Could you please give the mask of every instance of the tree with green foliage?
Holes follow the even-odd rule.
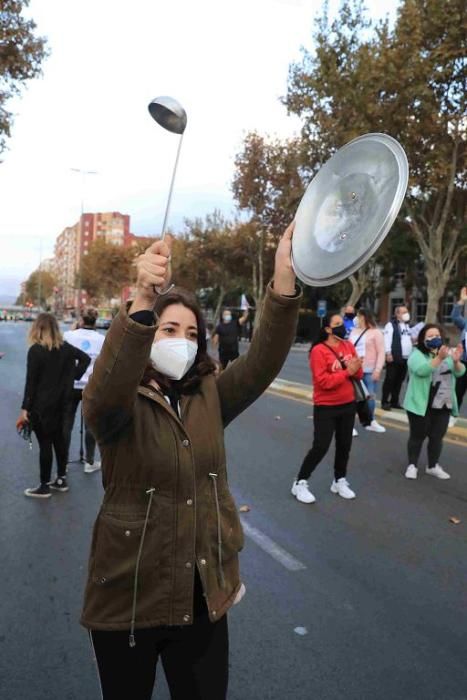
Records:
[[[428,296],[427,321],[436,320],[440,300],[460,258],[465,253],[467,244],[466,209],[467,200],[465,159],[467,140],[467,35],[465,21],[465,0],[401,0],[393,28],[387,20],[375,24],[368,19],[361,1],[344,0],[336,19],[330,23],[326,6],[323,14],[317,21],[314,52],[305,51],[301,62],[291,65],[287,96],[284,100],[289,112],[300,116],[303,122],[302,136],[308,162],[315,170],[337,149],[356,136],[369,132],[385,132],[398,139],[407,152],[410,168],[410,182],[402,216],[420,250],[424,262]]]
[[[253,292],[257,307],[261,307],[265,286],[272,273],[276,248],[280,237],[292,219],[304,190],[302,178],[302,153],[300,141],[292,139],[284,141],[264,137],[256,132],[249,132],[244,140],[242,149],[236,156],[232,189],[239,211],[246,214],[247,222],[242,230],[253,266]]]
[[[33,302],[33,305],[44,306],[49,298],[53,295],[55,286],[57,282],[54,276],[48,271],[38,269],[31,273],[26,282],[25,289],[25,300]]]
[[[13,120],[13,113],[7,110],[7,103],[11,98],[20,94],[22,88],[26,82],[41,74],[41,65],[47,54],[46,39],[35,35],[36,25],[33,20],[25,17],[23,13],[29,4],[29,0],[2,0],[0,7],[0,154],[6,149],[6,140],[10,137]]]
[[[122,288],[128,284],[131,278],[132,264],[138,253],[138,249],[127,248],[107,242],[101,238],[97,238],[90,247],[88,254],[83,257],[79,274],[77,275],[76,288],[80,285],[86,291],[93,303],[97,304],[104,301],[110,304],[111,299],[120,297]]]

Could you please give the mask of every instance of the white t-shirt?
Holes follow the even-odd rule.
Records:
[[[404,322],[399,322],[399,330],[401,338],[402,358],[407,359],[412,351],[413,347],[411,330],[408,324]],[[392,322],[388,322],[384,329],[385,353],[392,353],[392,343],[394,330]]]
[[[71,331],[64,332],[64,340],[87,354],[91,357],[91,362],[83,376],[78,380],[74,382],[74,388],[82,390],[86,385],[92,373],[95,360],[99,354],[106,338],[95,330],[83,328]]]

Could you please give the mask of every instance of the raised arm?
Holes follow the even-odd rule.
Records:
[[[298,315],[302,294],[296,289],[294,272],[291,263],[291,243],[293,228],[293,223],[286,231],[279,244],[276,255],[274,279],[267,289],[259,326],[255,332],[248,352],[233,362],[220,374],[217,383],[224,425],[229,423],[259,397],[278,374],[286,358],[295,337]]]
[[[101,351],[95,362],[92,375],[83,393],[83,411],[85,419],[97,439],[103,442],[110,442],[116,438],[121,430],[131,419],[139,385],[148,362],[156,328],[155,322],[150,326],[138,323],[129,316],[139,311],[153,311],[156,295],[154,287],[165,287],[170,281],[170,240],[166,242],[157,241],[142,255],[138,258],[137,294],[128,311],[124,305],[110,326]]]

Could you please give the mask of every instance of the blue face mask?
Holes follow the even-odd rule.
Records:
[[[440,348],[443,344],[442,338],[440,337],[436,337],[428,340],[425,340],[425,345],[428,349],[432,350],[436,350]]]

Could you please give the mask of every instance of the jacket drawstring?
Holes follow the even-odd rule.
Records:
[[[137,556],[134,579],[134,581],[132,611],[129,639],[129,646],[132,648],[136,646],[135,636],[134,635],[136,611],[137,599],[137,593],[139,569],[148,522],[155,489],[154,487],[145,492],[149,495],[149,498],[143,530],[141,535],[140,544]]]
[[[218,475],[214,473],[209,473],[209,477],[211,477],[213,482],[217,515],[218,543],[218,561],[220,582],[221,588],[225,588],[225,580],[223,568],[222,557],[222,539],[221,524],[220,509],[218,497],[217,484],[217,479]]]

